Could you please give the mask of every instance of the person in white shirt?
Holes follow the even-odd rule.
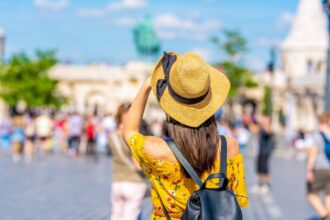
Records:
[[[306,171],[307,189],[307,198],[309,202],[319,215],[321,219],[330,219],[330,158],[328,158],[325,151],[326,145],[330,140],[330,113],[323,113],[319,118],[319,131],[315,132],[313,136],[313,141],[312,145],[308,149],[308,154]],[[320,193],[324,193],[325,197],[324,202],[320,199]]]

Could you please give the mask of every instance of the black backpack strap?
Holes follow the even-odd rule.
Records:
[[[166,218],[166,220],[171,220],[170,216],[167,210],[166,209],[164,204],[159,193],[157,189],[155,187],[155,190],[161,203],[162,207],[162,209]]]
[[[227,170],[226,166],[227,156],[227,142],[225,136],[222,135],[220,136],[221,140],[221,145],[220,162],[220,173],[224,174],[225,178],[227,178]]]
[[[202,187],[203,184],[200,178],[193,168],[186,159],[178,148],[175,143],[171,138],[166,138],[164,139],[170,148],[177,159],[187,172],[194,181],[196,183],[200,186],[198,187]]]
[[[322,136],[323,140],[325,143],[329,143],[330,141],[326,136],[324,132],[320,131],[320,135]]]

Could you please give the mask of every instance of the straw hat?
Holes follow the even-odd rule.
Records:
[[[226,99],[230,88],[230,83],[227,77],[221,72],[207,64],[201,57],[193,53],[188,53],[181,55],[175,52],[165,53],[156,64],[152,75],[151,84],[153,92],[157,98],[161,107],[170,117],[183,124],[192,127],[197,127],[199,126],[208,119],[219,109]]]

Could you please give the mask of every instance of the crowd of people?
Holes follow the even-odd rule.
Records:
[[[111,155],[113,160],[113,189],[111,194],[113,219],[121,219],[115,216],[125,215],[134,220],[140,212],[141,203],[148,188],[139,166],[133,157],[122,137],[123,121],[130,105],[127,103],[120,105],[116,114],[108,114],[103,117],[91,116],[85,116],[75,112],[70,114],[60,113],[53,113],[49,111],[42,111],[38,113],[17,115],[3,119],[0,123],[0,148],[2,152],[10,153],[14,162],[24,161],[30,164],[36,157],[48,154],[59,154],[74,157],[78,157],[83,154],[97,159],[97,155],[101,152],[107,155]],[[255,156],[257,176],[255,185],[251,187],[250,192],[265,194],[270,190],[270,176],[269,161],[275,146],[275,135],[272,130],[270,117],[260,116],[250,113],[244,114],[242,118],[233,122],[225,119],[221,113],[215,115],[219,135],[230,135],[237,139],[241,152],[246,156]],[[322,204],[317,194],[321,189],[330,194],[325,178],[329,178],[329,163],[323,150],[316,154],[313,147],[320,148],[329,143],[327,142],[330,130],[329,124],[330,114],[323,114],[320,118],[320,128],[324,132],[300,130],[291,142],[298,159],[307,159],[306,178],[308,200],[321,216],[326,214],[326,206]],[[141,123],[140,133],[146,135],[154,135],[162,137],[169,136],[167,125],[163,120],[158,119],[148,123],[144,119]],[[124,205],[132,208],[135,212],[122,212]],[[133,191],[127,191],[128,187]],[[142,192],[137,194],[134,192]]]
[[[109,154],[108,137],[111,132],[115,130],[116,124],[113,116],[110,114],[103,117],[91,116],[84,116],[78,113],[74,112],[70,114],[58,113],[53,113],[49,111],[41,111],[37,113],[21,114],[3,119],[0,123],[0,145],[1,151],[12,154],[13,161],[17,162],[23,159],[27,163],[31,163],[35,157],[47,154],[56,153],[76,157],[82,154],[91,155],[97,157],[97,150]]]

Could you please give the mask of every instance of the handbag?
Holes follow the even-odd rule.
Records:
[[[239,206],[236,198],[233,192],[228,189],[228,180],[226,174],[227,146],[226,138],[221,135],[221,152],[220,173],[210,174],[204,183],[203,183],[200,178],[178,148],[172,139],[168,138],[164,139],[167,143],[177,159],[191,177],[198,185],[199,189],[192,193],[187,202],[186,209],[180,220],[239,220],[243,219],[241,210]],[[207,183],[214,179],[219,179],[220,181],[219,187],[215,188],[208,188]],[[164,213],[167,220],[171,219],[158,192],[156,191],[161,202]]]

